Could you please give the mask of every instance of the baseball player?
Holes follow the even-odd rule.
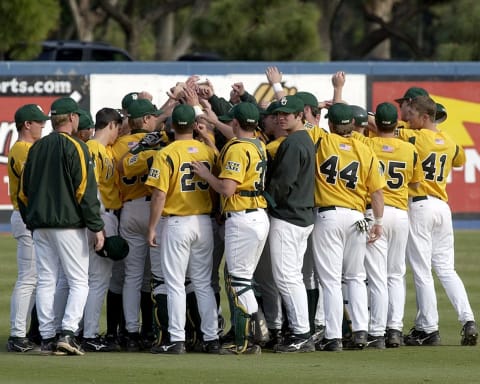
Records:
[[[418,96],[409,102],[408,119],[411,129],[398,129],[398,136],[415,144],[424,173],[424,180],[417,190],[410,190],[409,213],[409,237],[407,245],[407,257],[413,271],[418,310],[415,322],[415,326],[405,338],[405,345],[440,345],[440,338],[438,327],[438,315],[436,297],[431,269],[433,267],[458,315],[458,319],[462,324],[461,345],[477,345],[478,332],[465,288],[454,267],[454,240],[451,214],[446,189],[446,182],[452,168],[465,165],[465,153],[446,133],[437,129],[435,122],[435,117],[437,108],[435,102],[427,96]]]
[[[415,147],[411,144],[397,139],[394,134],[398,119],[396,107],[388,102],[377,105],[375,116],[378,137],[368,139],[363,136],[354,135],[372,148],[376,154],[384,170],[386,179],[386,185],[383,191],[384,195],[383,235],[376,241],[367,245],[367,252],[365,263],[367,273],[370,298],[370,317],[368,343],[368,347],[383,349],[387,347],[399,347],[401,343],[406,289],[405,284],[405,253],[408,236],[408,188],[417,189],[423,178],[423,172]],[[372,219],[373,215],[371,208],[368,203],[366,217]]]
[[[353,129],[353,110],[347,105],[338,103],[331,106],[328,112],[330,134],[318,129],[320,139],[316,155],[315,202],[315,223],[312,237],[315,264],[318,271],[323,290],[325,318],[325,334],[323,339],[316,344],[317,350],[332,351],[342,351],[342,320],[343,316],[342,281],[342,273],[347,286],[350,304],[353,334],[353,344],[358,348],[364,348],[367,344],[368,314],[367,293],[364,281],[366,277],[364,262],[366,250],[365,227],[363,223],[367,196],[370,194],[375,221],[368,234],[368,242],[378,240],[382,234],[383,200],[383,189],[385,182],[378,159],[371,149],[359,141],[352,138],[351,133]]]
[[[75,338],[83,312],[88,293],[88,251],[87,228],[95,233],[95,249],[103,248],[104,236],[96,185],[92,162],[85,144],[71,136],[78,128],[78,105],[72,98],[59,98],[52,103],[50,114],[54,131],[49,135],[37,141],[30,151],[23,172],[18,201],[22,216],[29,229],[33,231],[33,237],[37,261],[38,280],[36,301],[42,339],[41,352],[48,354],[58,350],[70,354],[82,355],[83,351]],[[54,296],[60,265],[68,282],[69,294],[62,322],[62,333],[57,341],[54,321]]]
[[[224,147],[220,155],[219,162],[220,173],[216,178],[204,164],[197,162],[192,163],[193,170],[199,176],[209,183],[211,187],[221,195],[221,203],[222,209],[226,216],[225,229],[225,254],[228,273],[229,297],[233,311],[235,335],[235,345],[230,351],[234,353],[246,353],[257,354],[261,352],[260,346],[253,343],[253,335],[249,324],[257,318],[258,306],[253,290],[252,283],[253,275],[267,238],[269,227],[269,220],[265,210],[267,203],[263,195],[266,163],[265,145],[254,137],[260,115],[257,106],[245,101],[234,106],[229,113],[228,119],[232,120],[232,124],[236,137],[230,140]]]
[[[28,104],[21,107],[16,111],[14,119],[18,133],[18,139],[9,151],[8,159],[9,193],[13,208],[11,219],[12,234],[17,241],[17,264],[18,272],[16,284],[13,290],[11,299],[10,320],[11,328],[7,346],[8,352],[26,352],[33,349],[35,345],[26,338],[26,330],[28,318],[35,301],[35,290],[37,283],[37,275],[35,263],[35,255],[31,232],[26,227],[20,214],[17,199],[17,193],[21,174],[29,151],[34,142],[40,139],[46,122],[49,118],[37,104]]]
[[[280,145],[273,162],[267,190],[275,202],[275,206],[271,206],[269,210],[271,224],[270,225],[269,242],[273,276],[287,311],[288,319],[292,334],[284,343],[276,346],[275,352],[315,352],[315,346],[310,337],[310,326],[308,312],[307,292],[303,280],[302,268],[304,255],[307,247],[307,240],[313,229],[313,212],[315,157],[315,147],[304,127],[303,120],[304,104],[301,98],[294,96],[286,96],[280,100],[277,107],[274,111],[277,115],[278,122],[282,129],[286,131],[288,135]]]
[[[95,173],[99,191],[100,201],[102,205],[101,213],[102,219],[105,224],[104,230],[106,237],[118,235],[118,210],[122,207],[117,183],[118,177],[114,158],[110,151],[110,147],[115,141],[124,120],[117,110],[110,108],[103,108],[96,113],[95,120],[95,136],[86,143],[93,161]],[[108,352],[114,350],[114,345],[99,337],[99,323],[104,299],[109,286],[114,261],[109,258],[99,256],[95,251],[91,240],[90,249],[89,272],[89,291],[84,313],[83,326],[83,337],[82,346],[85,351],[98,352]]]
[[[157,263],[161,263],[167,289],[170,340],[158,346],[152,346],[151,353],[185,354],[186,301],[185,280],[189,278],[196,296],[201,318],[201,328],[204,340],[203,347],[206,353],[219,353],[220,347],[217,332],[217,307],[211,283],[212,265],[213,235],[210,214],[212,206],[208,184],[193,173],[191,162],[200,162],[212,170],[215,163],[215,151],[200,141],[193,139],[193,129],[195,122],[195,112],[192,106],[180,103],[172,112],[172,122],[175,132],[175,141],[156,154],[146,185],[152,187],[152,199],[148,232],[148,240],[151,247],[160,246],[160,252],[151,251],[152,273]],[[162,218],[162,225],[157,225]]]
[[[94,133],[95,124],[89,111],[84,110],[80,108],[79,115],[79,123],[77,133],[76,131],[75,136],[84,142],[86,142],[91,139]]]
[[[126,336],[127,350],[133,352],[143,349],[143,344],[141,338],[139,317],[142,302],[142,330],[144,334],[150,332],[152,324],[152,303],[150,289],[150,274],[149,247],[146,238],[148,227],[147,219],[149,214],[151,195],[150,190],[144,184],[148,174],[148,166],[142,168],[142,173],[126,174],[122,161],[129,150],[138,144],[145,134],[154,130],[157,123],[157,118],[162,112],[155,107],[148,99],[135,99],[128,105],[128,121],[131,131],[129,135],[121,136],[112,147],[112,152],[119,168],[120,176],[119,186],[123,204],[122,213],[120,219],[120,235],[127,240],[130,251],[124,261],[125,273],[123,289],[123,306],[126,324],[127,335]],[[132,157],[131,165],[135,163],[139,158]],[[145,163],[149,159],[145,158]]]

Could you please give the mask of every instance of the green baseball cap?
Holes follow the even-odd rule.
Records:
[[[378,105],[376,109],[375,118],[376,123],[385,126],[393,124],[397,122],[398,118],[397,108],[393,104],[385,102]]]
[[[445,107],[441,104],[440,103],[436,103],[437,108],[436,110],[435,121],[438,123],[440,123],[446,120],[447,116],[447,111]]]
[[[265,116],[270,115],[274,115],[275,113],[275,109],[279,107],[279,102],[277,101],[272,101],[268,106],[268,107],[260,112],[262,116],[263,115]]]
[[[102,249],[96,252],[99,256],[103,257],[107,257],[113,260],[122,260],[128,255],[129,251],[129,246],[126,240],[120,236],[116,235],[114,236],[110,236],[105,238],[104,245]]]
[[[304,105],[307,105],[318,109],[318,100],[312,93],[306,92],[298,92],[294,95],[300,98],[304,103]]]
[[[53,102],[51,106],[50,115],[61,115],[73,113],[79,114],[80,109],[76,101],[73,99],[69,97],[64,97],[58,99]]]
[[[142,117],[148,115],[152,115],[157,116],[162,114],[163,112],[160,110],[147,99],[136,99],[131,102],[127,109],[129,118],[135,118]]]
[[[237,119],[241,125],[249,124],[258,124],[260,117],[260,112],[258,108],[255,104],[248,102],[242,102],[233,106],[227,114],[219,116],[219,120],[226,122]]]
[[[15,113],[14,120],[15,118],[15,123],[19,124],[23,123],[27,121],[45,121],[50,119],[50,117],[44,113],[42,109],[39,105],[35,104],[26,104],[19,108]]]
[[[282,112],[287,113],[292,113],[303,112],[304,110],[304,101],[299,97],[295,95],[284,96],[281,100],[278,101],[278,105],[276,109],[275,108],[274,113]]]
[[[395,100],[396,102],[400,104],[401,103],[405,100],[410,100],[415,98],[419,96],[429,96],[428,92],[424,89],[420,87],[412,87],[407,90],[402,98],[396,99]]]
[[[172,123],[181,126],[186,126],[190,125],[195,122],[195,111],[193,107],[189,105],[185,104],[178,104],[174,109],[172,113]]]
[[[336,103],[329,107],[326,117],[334,124],[339,125],[344,125],[352,123],[354,117],[353,112],[351,106],[346,104],[340,103]]]
[[[122,109],[126,110],[131,103],[133,101],[138,99],[138,92],[131,92],[126,95],[123,98],[121,103]]]
[[[354,121],[355,126],[363,127],[368,126],[368,115],[367,111],[363,108],[359,106],[355,105],[350,105],[350,109],[351,108],[353,113]]]
[[[94,125],[93,119],[91,115],[88,111],[81,109],[79,109],[79,119],[78,130],[86,130],[94,128],[95,124]]]

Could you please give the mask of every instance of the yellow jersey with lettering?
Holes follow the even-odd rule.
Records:
[[[144,172],[133,176],[120,175],[119,181],[120,195],[123,202],[151,195],[149,188],[144,183],[148,176],[148,171],[145,167]],[[112,148],[112,152],[117,165],[121,161],[123,156],[128,153],[130,149],[134,147],[145,135],[145,131],[119,137],[113,145]]]
[[[466,161],[466,157],[463,148],[455,143],[445,131],[434,131],[427,129],[414,130],[408,129],[400,129],[396,131],[399,137],[403,140],[408,141],[414,145],[419,155],[420,162],[422,165],[424,175],[424,179],[419,188],[415,190],[410,188],[409,193],[410,196],[423,196],[427,195],[436,197],[446,202],[448,201],[446,186],[447,179],[451,171],[452,167],[460,167],[464,165]]]
[[[191,164],[194,161],[199,161],[206,165],[209,169],[213,169],[216,159],[215,150],[204,143],[195,139],[175,141],[156,153],[146,184],[147,186],[156,188],[166,193],[166,200],[163,212],[164,216],[174,215],[179,216],[210,214],[212,210],[212,203],[209,188],[209,184],[194,173]]]
[[[95,174],[96,179],[102,202],[105,208],[115,210],[121,208],[122,204],[120,196],[120,192],[118,186],[118,175],[114,158],[110,148],[105,146],[95,139],[92,139],[86,142],[86,143],[93,161]]]
[[[382,168],[375,154],[371,148],[362,142],[351,137],[346,137],[319,131],[319,140],[317,144],[316,161],[315,206],[319,207],[336,206],[354,209],[364,213],[366,206],[366,202],[369,195],[385,186],[385,180]]]
[[[269,159],[273,160],[275,157],[279,147],[281,143],[285,140],[286,136],[282,136],[277,138],[276,139],[271,141],[266,145],[266,149]]]
[[[8,163],[9,191],[10,199],[12,203],[14,210],[18,210],[18,204],[17,197],[21,174],[24,166],[27,159],[28,153],[33,143],[22,141],[17,141],[12,147],[9,152],[8,157]]]
[[[424,178],[421,163],[419,160],[418,154],[414,146],[397,138],[390,138],[378,137],[368,138],[355,132],[352,137],[363,142],[372,148],[376,155],[383,169],[386,181],[386,185],[383,190],[384,194],[384,204],[404,210],[408,210],[408,193],[409,189],[408,184],[413,183],[422,182]]]
[[[249,209],[262,208],[267,208],[267,202],[263,195],[263,191],[265,186],[265,179],[266,165],[267,161],[265,144],[261,141],[257,139],[243,139],[232,138],[224,146],[218,160],[218,167],[220,171],[218,177],[222,179],[229,179],[234,180],[237,184],[236,192],[231,196],[227,198],[221,195],[221,206],[223,212],[238,211]],[[258,148],[263,152],[261,154]],[[256,140],[256,144],[252,141]]]

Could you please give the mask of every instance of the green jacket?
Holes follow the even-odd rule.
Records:
[[[270,167],[267,191],[276,203],[276,207],[269,206],[269,214],[273,217],[286,221],[297,226],[306,227],[314,224],[314,216],[313,212],[314,202],[315,158],[315,147],[309,135],[304,129],[290,134],[280,145],[273,161],[269,166]]]
[[[54,131],[34,144],[29,152],[22,176],[18,198],[20,211],[23,219],[29,229],[33,230],[37,228],[81,228],[86,227],[94,232],[102,231],[104,224],[100,214],[100,205],[97,195],[97,186],[92,163],[87,146],[79,140],[64,133],[59,133]]]

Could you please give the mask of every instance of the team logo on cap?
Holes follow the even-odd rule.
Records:
[[[285,98],[287,97],[283,97],[280,101],[280,103],[283,107],[284,106],[288,103],[288,100]]]

